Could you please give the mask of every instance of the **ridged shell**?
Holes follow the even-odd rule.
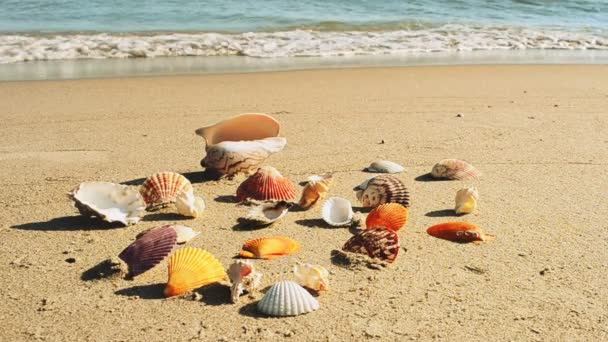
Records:
[[[183,294],[203,286],[222,280],[226,278],[226,274],[224,269],[218,260],[208,252],[198,248],[188,247],[179,250],[172,254],[169,261],[168,272],[169,278],[164,292],[165,296],[169,297]]]
[[[434,237],[447,240],[454,242],[465,243],[472,242],[477,243],[494,239],[491,235],[487,235],[478,227],[472,224],[464,222],[446,222],[432,226],[427,229],[428,234]]]
[[[159,172],[147,178],[140,188],[140,192],[149,210],[165,206],[176,201],[176,197],[182,192],[192,192],[192,186],[189,180],[179,173],[171,172]]]
[[[325,291],[329,289],[329,272],[325,268],[321,266],[308,263],[302,263],[298,262],[294,267],[294,274],[299,284],[310,289],[317,291]]]
[[[181,192],[181,193],[177,195],[175,205],[177,210],[180,215],[196,218],[202,215],[205,208],[204,200],[200,197],[194,195],[192,191]]]
[[[389,175],[380,175],[365,181],[361,184],[353,189],[356,193],[358,200],[362,203],[363,207],[376,207],[385,203],[398,203],[407,208],[410,206],[409,192],[401,180],[395,176]]]
[[[161,227],[153,228],[138,235],[137,239],[127,247],[119,254],[119,258],[127,264],[129,273],[128,271],[127,277],[133,277],[141,274],[152,268],[162,261],[169,254],[176,244],[177,238],[177,234],[172,225],[166,225]]]
[[[308,178],[308,181],[304,187],[302,191],[301,197],[298,203],[299,207],[305,209],[309,209],[321,200],[325,198],[329,190],[332,178],[332,174],[325,174],[320,176],[314,175]]]
[[[246,220],[251,222],[256,225],[262,226],[269,225],[279,220],[285,216],[288,212],[289,208],[291,208],[293,204],[283,201],[275,202],[264,203],[253,208],[249,211],[246,217]]]
[[[84,182],[67,194],[74,202],[75,206],[83,216],[89,216],[98,217],[108,222],[120,222],[125,225],[134,224],[139,221],[145,209],[145,204],[138,191],[132,189],[125,185],[107,182]]]
[[[252,239],[245,242],[239,255],[240,257],[249,258],[256,258],[269,260],[279,256],[288,255],[296,253],[299,249],[299,243],[296,241],[286,237],[262,237],[264,238]]]
[[[385,203],[373,209],[368,215],[366,219],[366,225],[368,228],[375,227],[383,227],[394,231],[398,231],[406,224],[408,216],[408,209],[397,203]]]
[[[397,235],[394,231],[382,228],[371,228],[360,232],[349,239],[342,248],[344,251],[356,253],[365,254],[372,258],[376,258],[389,263],[394,262],[397,257],[399,250],[399,240]]]
[[[249,199],[264,201],[275,200],[290,200],[296,198],[296,192],[295,185],[286,178],[282,176],[278,170],[270,166],[265,166],[258,169],[257,172],[252,175],[242,182],[237,189],[236,196],[239,201],[243,201]]]
[[[262,299],[257,303],[257,309],[264,314],[271,316],[295,316],[311,312],[316,310],[320,307],[318,301],[307,292],[303,287],[292,281],[281,281],[270,288]]]
[[[322,217],[325,222],[332,226],[342,226],[349,225],[353,218],[354,213],[353,212],[351,203],[346,199],[339,197],[331,197],[323,203],[322,210]]]
[[[364,170],[368,172],[381,173],[399,173],[404,171],[404,167],[398,164],[391,161],[385,160],[379,160],[372,163]]]
[[[458,191],[455,198],[455,212],[458,214],[467,214],[471,213],[476,209],[479,196],[478,190],[474,187],[464,188]]]
[[[439,179],[462,180],[473,179],[478,178],[482,173],[470,164],[465,161],[460,160],[456,159],[444,159],[439,162],[433,166],[431,173],[432,177]]]
[[[252,292],[260,286],[262,274],[256,271],[253,261],[238,260],[229,266],[227,273],[232,283],[231,290],[231,299],[233,303],[237,303],[241,294],[245,291]]]
[[[259,113],[247,113],[234,116],[214,124],[197,129],[195,133],[204,138],[208,148],[213,145],[226,141],[249,141],[278,136],[280,129],[280,124],[272,117],[268,115]]]

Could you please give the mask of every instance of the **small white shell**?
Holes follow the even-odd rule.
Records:
[[[385,160],[377,160],[379,161],[372,162],[369,167],[365,168],[365,171],[369,172],[380,173],[399,173],[404,171],[404,167],[398,164],[391,161]]]
[[[176,232],[177,236],[176,244],[182,244],[187,242],[191,240],[195,237],[199,235],[201,233],[195,231],[191,228],[186,226],[178,225],[174,225],[173,228]]]
[[[328,290],[329,284],[329,272],[325,268],[321,266],[308,263],[302,263],[298,262],[294,267],[294,274],[298,282],[303,286],[309,288],[313,290],[318,291]]]
[[[200,197],[194,195],[192,191],[186,191],[180,193],[176,198],[175,205],[179,214],[186,216],[197,218],[202,214],[205,208],[204,200]]]
[[[254,262],[247,260],[238,260],[229,266],[227,274],[232,283],[231,290],[231,299],[233,303],[237,303],[241,294],[245,291],[252,292],[260,286],[262,274],[259,272],[255,271]]]
[[[265,225],[269,225],[277,221],[283,217],[287,214],[289,209],[292,205],[290,203],[283,201],[275,202],[264,203],[251,209],[246,216],[246,220],[253,222],[255,224],[263,226]]]
[[[126,225],[138,223],[145,209],[145,204],[139,192],[125,185],[108,182],[84,182],[67,194],[75,202],[75,206],[83,216],[96,216],[108,222],[120,222]]]
[[[344,226],[350,224],[354,215],[351,202],[346,199],[339,197],[332,197],[325,201],[322,207],[322,216],[324,221],[330,225],[335,226]]]
[[[476,209],[479,196],[479,194],[476,187],[471,187],[467,188],[464,188],[458,191],[455,198],[455,212],[458,214],[467,214],[471,213]]]
[[[317,310],[320,307],[318,301],[308,292],[304,288],[292,281],[282,281],[272,286],[266,293],[264,297],[257,303],[257,309],[263,313],[272,316],[295,316]]]

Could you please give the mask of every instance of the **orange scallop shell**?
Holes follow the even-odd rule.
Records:
[[[239,252],[239,256],[245,258],[256,258],[269,260],[275,257],[297,253],[300,247],[298,242],[286,237],[263,237],[265,238],[252,239],[245,242],[242,247],[243,251]]]
[[[262,201],[273,200],[288,200],[295,199],[296,195],[296,189],[294,184],[286,178],[281,175],[278,170],[270,166],[265,166],[258,169],[255,174],[254,174],[249,177],[239,185],[236,196],[239,201],[243,201],[249,199],[253,199]]]
[[[169,278],[164,293],[167,297],[180,295],[186,293],[202,286],[216,282],[226,278],[226,274],[224,268],[216,258],[208,252],[198,248],[188,247],[177,251],[172,255],[169,261],[168,272]]]
[[[476,243],[493,239],[492,235],[487,235],[478,227],[472,224],[464,222],[446,222],[432,226],[427,229],[427,233],[432,236],[438,238],[461,243],[475,242]]]
[[[398,231],[406,224],[408,216],[408,209],[397,203],[386,203],[374,208],[368,215],[366,219],[366,228],[377,227],[383,227],[394,231]]]
[[[146,204],[148,209],[165,206],[176,201],[177,195],[185,191],[192,191],[192,186],[189,180],[181,174],[173,172],[159,172],[147,178],[140,188],[140,193]]]

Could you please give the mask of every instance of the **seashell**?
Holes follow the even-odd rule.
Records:
[[[397,257],[399,250],[399,242],[398,235],[392,230],[381,228],[371,228],[362,231],[350,238],[345,244],[342,249],[345,251],[354,253],[365,254],[372,258],[376,258],[389,263],[394,262]]]
[[[271,166],[265,166],[260,168],[252,175],[242,182],[237,189],[236,196],[239,201],[243,201],[247,199],[251,199],[263,201],[274,200],[278,200],[276,201],[294,199],[296,195],[295,185],[286,178],[282,176],[278,170]]]
[[[245,258],[256,258],[269,260],[279,256],[288,255],[296,253],[299,249],[299,243],[296,241],[286,237],[263,237],[265,238],[252,239],[245,242],[242,247],[243,251],[240,252],[239,256]]]
[[[298,204],[302,209],[307,209],[313,206],[321,200],[326,196],[330,186],[332,178],[332,174],[325,174],[323,175],[314,175],[309,177],[307,182],[302,191],[302,194]]]
[[[398,164],[391,161],[385,160],[380,160],[373,162],[367,168],[363,169],[368,172],[379,173],[399,173],[404,171],[404,167]]]
[[[195,237],[201,234],[201,232],[197,232],[195,231],[191,228],[186,226],[178,225],[172,225],[173,229],[176,231],[177,235],[177,239],[176,243],[181,244],[186,243],[191,240]]]
[[[482,173],[470,164],[464,161],[456,159],[444,159],[439,162],[433,166],[431,173],[432,177],[439,179],[461,180],[474,179],[478,178]]]
[[[476,209],[477,205],[477,201],[479,197],[479,194],[476,187],[471,187],[467,188],[464,188],[458,191],[455,198],[455,210],[456,214],[467,214],[471,213]]]
[[[265,139],[250,141],[225,141],[209,147],[206,151],[206,156],[200,161],[202,166],[208,169],[212,169],[223,175],[233,175],[239,173],[250,173],[260,167],[263,163],[270,155],[281,151],[287,143],[286,139],[282,137],[270,137]]]
[[[123,250],[118,257],[128,265],[128,272],[127,277],[134,277],[143,273],[152,268],[162,261],[171,251],[175,245],[177,240],[177,232],[171,225],[157,227],[147,230],[139,234],[136,240]]]
[[[159,172],[147,178],[140,188],[140,193],[146,204],[148,210],[164,207],[176,201],[176,197],[182,192],[192,192],[192,186],[189,180],[179,173],[171,172]]]
[[[492,240],[493,236],[485,234],[483,232],[480,228],[472,224],[464,222],[446,222],[432,226],[427,229],[427,233],[432,236],[438,238],[448,240],[453,242],[466,243],[470,242],[479,243],[486,241]]]
[[[248,141],[261,139],[278,136],[280,129],[280,124],[272,117],[265,114],[250,113],[237,115],[214,124],[197,129],[195,133],[205,139],[207,147],[226,141]]]
[[[408,216],[408,209],[397,203],[385,203],[373,209],[368,215],[366,219],[366,225],[368,228],[375,227],[383,227],[394,231],[398,231],[406,224]]]
[[[183,294],[203,286],[209,284],[225,279],[226,275],[225,270],[217,259],[208,252],[198,248],[188,247],[179,250],[172,254],[169,261],[168,272],[169,279],[164,291],[165,296],[169,297]]]
[[[332,197],[325,201],[322,207],[322,217],[325,222],[332,226],[345,226],[350,224],[353,218],[354,213],[353,212],[351,203],[346,199],[339,197]]]
[[[179,193],[176,198],[175,205],[177,210],[180,215],[196,218],[202,215],[205,208],[204,200],[200,197],[194,195],[192,191],[187,191]]]
[[[286,215],[288,211],[292,206],[292,204],[284,201],[275,202],[265,203],[255,207],[248,212],[246,219],[256,225],[263,226],[269,225],[277,221]]]
[[[120,222],[125,225],[136,224],[139,220],[145,209],[145,204],[138,191],[132,189],[125,185],[107,182],[84,182],[67,194],[74,202],[75,206],[83,216],[91,216],[98,217],[108,222]]]
[[[321,291],[328,290],[329,286],[329,274],[328,270],[321,266],[308,263],[302,263],[298,262],[294,267],[294,273],[297,280],[301,285],[310,289],[317,291]]]
[[[391,175],[380,175],[369,179],[353,189],[356,193],[357,199],[362,203],[363,207],[376,207],[385,203],[398,203],[408,208],[410,204],[409,193],[407,189],[400,179]]]
[[[231,290],[231,299],[233,303],[237,303],[241,294],[245,291],[252,292],[260,286],[262,274],[256,271],[252,261],[236,260],[228,269],[227,274],[232,283]]]
[[[296,316],[314,311],[319,308],[319,303],[311,294],[298,284],[292,281],[282,281],[273,285],[266,293],[262,299],[257,303],[257,309],[261,312],[270,316]]]

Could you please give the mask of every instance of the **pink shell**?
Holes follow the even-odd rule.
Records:
[[[236,196],[239,201],[243,201],[247,199],[253,199],[262,201],[271,200],[288,200],[295,199],[296,195],[296,189],[294,184],[286,178],[281,175],[274,167],[269,166],[265,166],[258,169],[256,173],[252,175],[239,185]]]
[[[140,193],[146,204],[148,209],[150,209],[165,206],[176,201],[177,195],[185,191],[192,191],[192,186],[189,180],[179,173],[171,172],[160,172],[162,173],[157,173],[147,178],[140,188]]]
[[[445,159],[435,164],[431,172],[432,177],[440,179],[461,180],[474,179],[478,178],[481,174],[481,172],[473,166],[465,161],[456,159]]]
[[[127,277],[133,277],[143,273],[152,268],[163,260],[169,254],[176,244],[177,234],[173,226],[169,225],[151,229],[139,235],[137,239],[119,254],[119,258],[127,264],[129,272]]]
[[[344,251],[362,254],[365,254],[372,258],[376,258],[389,263],[394,262],[397,257],[399,250],[399,241],[398,236],[394,231],[383,228],[369,228],[371,229],[364,230],[349,239],[342,248]]]

